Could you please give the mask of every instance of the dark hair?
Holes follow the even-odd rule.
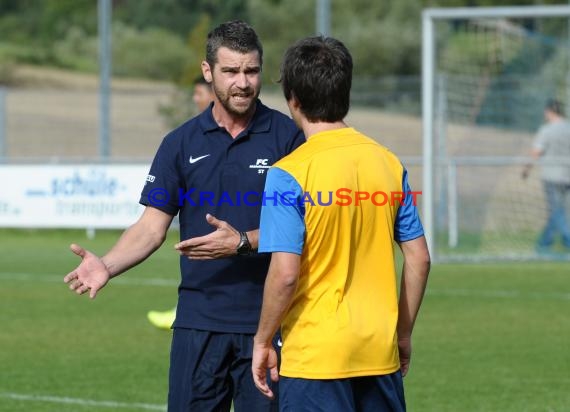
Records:
[[[550,100],[549,98],[545,106],[545,109],[557,114],[557,115],[561,116],[564,114],[564,110],[562,104],[559,100],[552,98]]]
[[[258,51],[259,55],[260,65],[262,65],[263,49],[260,41],[254,29],[245,22],[238,20],[221,23],[220,25],[212,30],[208,35],[206,45],[206,60],[212,68],[217,61],[217,51],[222,47],[245,54],[254,51]]]
[[[350,104],[350,94],[353,64],[351,54],[341,41],[330,37],[317,36],[303,39],[297,42],[286,51],[281,68],[281,80],[284,96],[289,101],[293,95],[300,104],[300,110],[309,121],[314,122],[318,121],[333,122],[341,120],[347,115]]]

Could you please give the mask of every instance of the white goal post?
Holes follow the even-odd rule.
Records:
[[[570,5],[558,5],[556,6],[529,6],[495,7],[451,8],[426,8],[422,14],[422,125],[423,143],[422,218],[428,246],[434,261],[438,261],[440,257],[439,251],[436,245],[436,206],[437,188],[435,182],[438,157],[438,144],[435,135],[437,129],[441,127],[437,122],[442,120],[436,117],[436,106],[444,104],[440,100],[437,88],[438,73],[437,69],[438,43],[436,24],[446,21],[472,20],[479,19],[530,19],[549,18],[568,19],[568,37],[570,37]],[[450,219],[447,224],[453,226],[453,219],[457,219],[455,207],[453,204],[446,216]],[[510,155],[509,160],[513,165],[523,163],[526,159]],[[450,243],[456,242],[456,228],[451,228],[449,233]],[[455,168],[449,168],[449,173],[446,178],[454,183],[455,175]],[[456,202],[454,193],[449,193],[446,202]],[[570,100],[567,96],[564,100],[570,105]],[[570,88],[567,83],[566,97]],[[496,159],[488,158],[491,163]],[[470,160],[478,164],[474,159]]]

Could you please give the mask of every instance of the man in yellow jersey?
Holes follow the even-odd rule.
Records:
[[[252,370],[257,388],[268,397],[274,396],[265,379],[268,368],[273,380],[279,379],[280,411],[405,411],[402,377],[408,371],[411,353],[411,336],[428,278],[430,259],[416,205],[418,192],[412,192],[408,183],[408,175],[398,158],[383,146],[346,125],[343,120],[348,113],[353,65],[350,53],[341,42],[333,38],[311,37],[298,42],[286,51],[281,70],[281,83],[292,117],[307,137],[307,142],[292,153],[274,164],[267,175],[261,215],[259,251],[273,253],[265,285],[261,316],[254,342]],[[398,300],[394,242],[400,246],[404,258],[400,295]],[[271,345],[272,336],[281,325],[283,345],[279,372],[276,354]]]

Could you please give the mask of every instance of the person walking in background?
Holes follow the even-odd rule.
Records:
[[[267,169],[276,161],[291,152],[305,141],[303,134],[289,117],[262,104],[258,97],[260,92],[263,49],[254,29],[240,20],[220,24],[208,34],[205,59],[202,63],[202,73],[214,90],[214,102],[206,110],[171,132],[164,138],[152,163],[140,200],[146,207],[140,219],[125,231],[115,245],[101,258],[75,244],[70,249],[82,259],[79,266],[63,278],[71,290],[95,298],[99,290],[112,279],[146,259],[162,244],[174,216],[179,214],[181,242],[174,246],[180,255],[181,279],[170,357],[168,411],[230,411],[232,400],[235,412],[275,411],[276,405],[256,390],[251,373],[253,338],[259,317],[264,282],[270,257],[256,254],[261,204],[250,193],[262,193]]]
[[[194,80],[192,98],[198,112],[201,113],[206,110],[214,98],[214,96],[211,85],[206,81],[202,74]],[[174,322],[176,314],[176,306],[172,310],[160,311],[152,310],[147,313],[147,318],[152,325],[160,329],[170,330]]]
[[[352,57],[344,45],[334,38],[312,37],[300,41],[287,50],[281,68],[281,84],[292,117],[307,137],[307,142],[293,153],[273,165],[268,174],[265,189],[267,200],[262,207],[260,227],[259,251],[273,253],[266,281],[259,325],[254,340],[252,371],[257,388],[268,397],[275,396],[267,382],[267,369],[273,380],[279,380],[280,410],[294,412],[404,411],[405,407],[402,376],[408,372],[411,354],[411,335],[427,282],[430,260],[423,230],[408,181],[407,172],[395,155],[373,140],[347,125],[343,120],[348,113],[352,78]],[[400,246],[404,257],[399,304],[394,253],[394,240]],[[281,367],[278,371],[276,351],[271,346],[272,336],[281,325],[282,337]]]
[[[558,234],[560,234],[563,245],[570,252],[570,228],[566,214],[566,207],[567,197],[570,192],[570,124],[564,116],[564,111],[562,105],[558,100],[550,99],[545,106],[544,113],[545,124],[540,127],[536,135],[531,152],[533,159],[542,161],[541,170],[541,178],[547,202],[548,214],[545,226],[537,242],[537,252],[546,252],[551,251]],[[526,180],[534,163],[529,163],[524,167],[522,176]]]

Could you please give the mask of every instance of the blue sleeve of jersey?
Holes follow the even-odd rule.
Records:
[[[404,169],[402,181],[402,191],[405,195],[403,201],[398,210],[395,223],[394,233],[394,237],[397,242],[402,242],[412,240],[424,235],[423,227],[418,214],[417,205],[417,195],[421,192],[414,192],[417,194],[413,196],[408,180],[407,170]]]
[[[177,156],[177,151],[171,147],[168,135],[161,144],[154,158],[140,198],[139,203],[146,206],[151,206],[171,215],[176,215],[180,209],[179,202],[180,191],[184,189],[185,185],[181,182],[177,167],[178,163]]]
[[[276,167],[272,167],[269,171],[265,183],[264,198],[262,202],[258,252],[286,252],[301,255],[304,244],[305,225],[304,218],[305,211],[302,201],[302,189],[295,179],[288,173]]]

